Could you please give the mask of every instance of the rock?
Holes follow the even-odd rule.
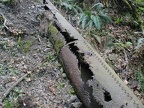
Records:
[[[81,102],[75,102],[73,103],[72,104],[72,108],[79,108],[83,105],[82,104]]]

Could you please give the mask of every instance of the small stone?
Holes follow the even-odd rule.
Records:
[[[82,104],[81,102],[76,102],[72,103],[72,106],[75,108],[79,108],[83,105]]]
[[[25,78],[26,81],[29,82],[31,81],[31,78]]]
[[[66,74],[64,73],[62,73],[62,77],[65,78],[66,78]]]
[[[77,96],[76,95],[72,95],[69,100],[70,103],[74,102],[75,100],[76,102]]]
[[[34,6],[33,4],[31,7],[32,9],[36,7]]]

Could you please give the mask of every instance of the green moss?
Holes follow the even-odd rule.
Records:
[[[48,26],[48,32],[49,32],[56,36],[58,33],[58,31],[54,25],[53,27],[52,21]]]
[[[75,90],[71,87],[68,91],[69,94],[75,94]]]
[[[32,46],[32,41],[18,41],[17,48],[21,51],[26,53],[26,52],[30,51],[30,47]]]
[[[58,32],[60,32],[56,29],[55,25],[54,27],[52,23],[51,22],[48,26],[48,32],[50,36],[50,39],[53,45],[55,50],[56,50],[56,53],[59,53],[60,50],[64,44],[62,39],[58,36]]]

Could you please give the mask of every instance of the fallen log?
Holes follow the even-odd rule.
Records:
[[[47,4],[45,4],[45,7],[50,11],[53,16],[53,18],[49,18],[47,14],[48,13],[45,13],[45,17],[47,17],[51,23],[48,24],[48,36],[50,39],[57,53],[58,54],[63,65],[66,73],[68,77],[72,83],[75,89],[76,93],[83,104],[86,108],[144,108],[143,104],[140,101],[133,93],[124,83],[117,75],[114,71],[100,56],[92,47],[81,35],[60,13],[56,8],[49,0],[45,0]]]

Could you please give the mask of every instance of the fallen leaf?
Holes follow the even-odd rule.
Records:
[[[49,88],[51,93],[52,92],[55,96],[56,92],[55,94],[55,90],[54,86],[50,86]]]

